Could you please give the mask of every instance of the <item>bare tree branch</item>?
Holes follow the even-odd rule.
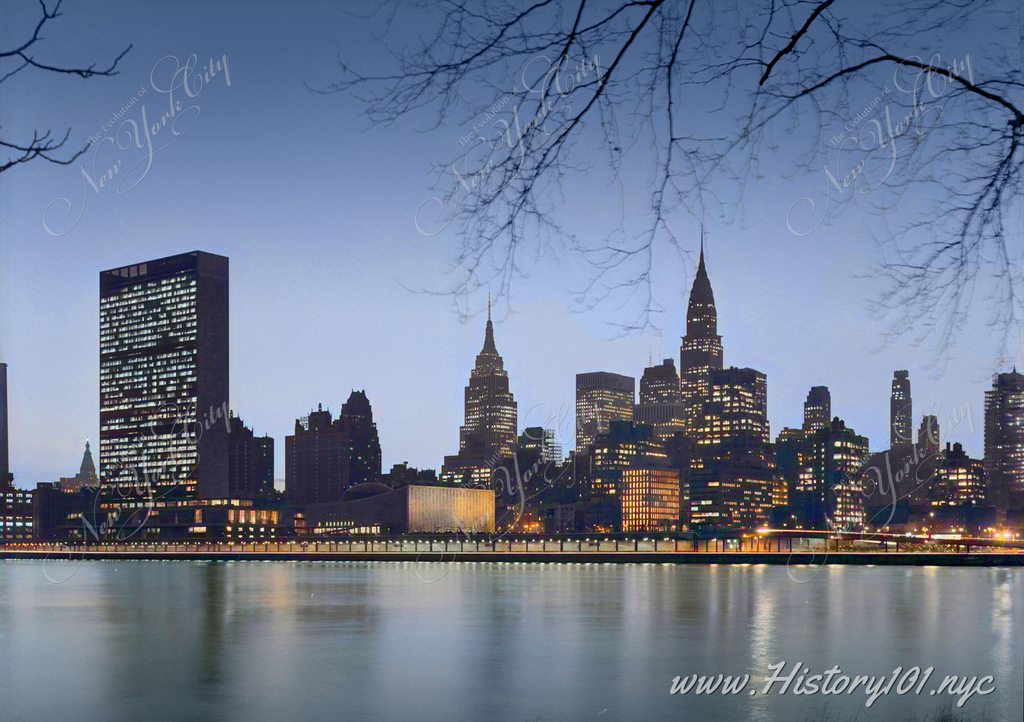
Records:
[[[15,58],[21,61],[17,68],[0,77],[0,84],[27,67],[59,74],[70,74],[85,78],[96,76],[113,76],[118,74],[115,68],[132,47],[130,44],[106,69],[97,70],[95,63],[87,67],[63,67],[38,61],[30,52],[35,45],[43,40],[41,33],[46,23],[61,16],[60,7],[63,0],[57,0],[52,10],[48,10],[44,0],[39,0],[42,15],[35,27],[31,37],[19,46],[10,50],[0,50],[0,60],[7,58]],[[70,128],[61,140],[51,137],[51,131],[40,132],[34,131],[32,140],[27,143],[7,142],[0,139],[0,147],[16,151],[16,154],[9,154],[6,160],[0,161],[0,172],[6,171],[17,165],[39,158],[58,164],[67,165],[73,162],[87,150],[88,144],[67,158],[61,159],[51,154],[62,148],[70,137]]]

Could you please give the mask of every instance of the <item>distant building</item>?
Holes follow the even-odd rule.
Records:
[[[7,363],[0,363],[0,488],[8,487],[13,480],[13,476],[10,472],[9,453],[8,420]]]
[[[300,419],[296,421],[294,435],[286,437],[286,460],[285,495],[292,505],[316,504],[340,501],[344,492],[350,484],[350,448],[348,435],[342,424],[334,421],[329,410],[324,411],[320,403],[316,412],[310,412],[304,425]]]
[[[813,432],[828,426],[831,420],[831,396],[827,386],[815,386],[810,389],[804,404],[804,420],[802,428],[804,432]]]
[[[240,417],[234,416],[232,412],[229,416],[229,494],[232,499],[274,499],[274,439],[266,435],[258,438],[244,423]]]
[[[890,448],[894,449],[902,445],[913,444],[912,402],[909,375],[908,370],[899,370],[894,372],[890,402]]]
[[[861,493],[860,472],[869,454],[869,439],[857,434],[836,416],[829,426],[809,434],[806,439],[793,501],[795,512],[803,528],[826,529],[830,528],[846,530],[862,528],[865,522],[865,511]]]
[[[0,484],[0,540],[7,541],[24,541],[34,539],[35,535],[33,495],[32,491],[15,488],[8,484]]]
[[[938,418],[933,415],[924,415],[918,429],[917,436],[917,443],[919,447],[924,447],[929,455],[936,454],[941,447],[940,429]]]
[[[931,505],[936,506],[953,506],[960,505],[985,506],[985,490],[984,465],[982,460],[973,459],[968,456],[960,443],[956,443],[951,447],[948,442],[931,488]]]
[[[548,429],[541,427],[527,427],[519,437],[519,450],[534,452],[539,460],[544,463],[550,462],[561,463],[563,457],[561,444],[557,440],[555,429]]]
[[[1024,506],[1024,376],[1015,369],[1009,373],[998,374],[993,377],[992,389],[985,393],[984,467],[989,503],[1003,511],[1010,509],[1019,510]]]
[[[648,367],[644,372],[640,382],[639,404],[633,408],[633,422],[647,424],[653,427],[656,436],[663,439],[671,438],[675,433],[685,430],[685,407],[681,400],[680,383],[673,359],[665,359],[662,364]]]
[[[104,484],[131,488],[143,479],[163,499],[223,499],[228,497],[228,415],[229,363],[228,258],[196,251],[100,272],[100,477]],[[125,500],[128,509],[138,500]]]
[[[428,485],[438,485],[437,472],[433,469],[420,470],[409,466],[408,461],[394,465],[389,473],[382,475],[382,483],[390,488],[397,489],[411,484]]]
[[[728,368],[711,372],[709,398],[703,408],[703,416],[693,432],[697,448],[692,469],[690,495],[690,519],[692,524],[718,528],[755,528],[770,520],[772,507],[786,496],[784,484],[775,466],[774,454],[770,444],[770,429],[767,417],[767,380],[764,374],[753,369]]]
[[[647,466],[627,468],[623,470],[623,487],[621,499],[622,509],[622,532],[673,531],[680,529],[680,475],[679,469]]]
[[[98,490],[95,485],[85,485],[75,489],[65,489],[61,482],[42,482],[37,484],[33,501],[35,539],[42,541],[66,540],[72,538],[69,519],[74,515],[80,518],[88,503],[94,499]],[[77,525],[77,532],[82,530],[80,521]]]
[[[376,482],[353,486],[347,490],[342,500],[333,503],[306,506],[301,509],[306,525],[316,534],[344,535],[361,534],[439,533],[492,533],[495,528],[495,509],[493,492],[488,489],[456,488],[437,486],[407,485],[395,490]]]
[[[620,498],[623,486],[623,475],[626,468],[642,466],[668,466],[668,457],[665,444],[654,436],[652,427],[621,420],[612,420],[607,433],[599,434],[584,455],[575,457],[580,468],[582,493],[585,498],[595,497],[605,499]]]
[[[465,423],[460,430],[460,452],[478,448],[485,454],[499,460],[512,454],[516,448],[517,434],[517,405],[509,388],[509,378],[495,344],[489,304],[484,344],[471,373],[468,385],[465,389]]]
[[[64,491],[78,491],[85,487],[94,487],[98,485],[99,481],[91,452],[89,441],[87,439],[82,460],[78,474],[72,477],[62,477],[59,482],[60,488]]]
[[[703,408],[710,398],[712,372],[724,368],[724,360],[721,338],[717,333],[717,311],[712,289],[705,265],[702,233],[699,263],[689,297],[686,321],[686,334],[681,341],[679,370],[682,401],[685,407],[687,425],[685,430],[690,434],[702,422]]]
[[[635,391],[635,378],[608,372],[577,373],[576,380],[576,454],[584,453],[598,435],[608,433],[611,421],[632,421]]]
[[[381,482],[381,449],[376,425],[373,420],[372,409],[364,391],[354,391],[342,408],[340,420],[348,435],[350,447],[349,471],[351,485],[372,482]]]
[[[783,494],[774,506],[787,507],[792,504],[795,497],[801,469],[806,462],[807,453],[806,442],[807,433],[802,428],[798,429],[786,427],[781,430],[776,439],[775,446],[776,468],[783,482]]]

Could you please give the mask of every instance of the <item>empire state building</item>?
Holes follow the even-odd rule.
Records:
[[[497,461],[514,453],[517,439],[517,405],[509,388],[508,374],[503,367],[503,361],[495,346],[493,326],[490,316],[490,304],[488,304],[488,317],[483,348],[476,358],[475,368],[471,371],[469,384],[465,389],[465,425],[460,428],[460,455],[481,454],[495,457]]]
[[[710,398],[712,371],[724,369],[722,339],[717,333],[717,314],[712,288],[706,271],[702,236],[699,264],[692,287],[687,312],[686,334],[682,339],[680,353],[680,387],[682,400],[685,405],[684,427],[689,434],[693,433],[701,422],[704,407]]]

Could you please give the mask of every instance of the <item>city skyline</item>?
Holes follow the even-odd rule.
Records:
[[[717,314],[714,302],[713,294],[707,272],[705,266],[702,246],[701,251],[700,261],[688,299],[688,315],[691,319],[697,316],[699,324],[707,323],[705,316],[709,319],[710,324],[709,328],[711,334],[714,334]],[[960,408],[953,410],[954,416],[944,421],[941,416],[936,418],[939,430],[943,435],[943,443],[947,442],[963,444],[963,440],[955,435],[958,431],[963,432],[962,424],[965,423],[965,418]],[[574,430],[570,432],[563,422],[560,426],[559,422],[559,417],[571,424],[574,418],[575,406],[569,414],[549,414],[545,420],[549,428],[553,425],[561,427],[554,429],[556,436],[560,433],[568,433],[570,444],[578,435]],[[485,331],[484,352],[485,357],[488,353],[494,354],[494,330],[489,310]],[[136,261],[133,265],[129,265],[112,271],[104,271],[101,275],[101,277],[112,274],[116,275],[123,270],[127,277],[133,266],[138,269],[144,268],[146,262],[140,261]],[[159,259],[150,259],[149,264],[155,260],[166,261],[180,257],[191,256],[197,253],[201,256],[216,258],[221,258],[207,253],[203,251],[192,251],[194,252],[179,254],[167,258]],[[285,465],[281,464],[275,462],[275,478],[276,486],[280,489],[285,476],[283,472]],[[916,429],[917,420],[922,420],[926,414],[921,413],[922,409],[914,407],[912,419],[908,419]],[[525,414],[532,414],[532,409],[519,414],[519,421],[517,425],[517,434],[527,427],[523,424]],[[894,410],[893,404],[895,403],[891,395],[889,398],[889,430],[892,430],[892,421]],[[788,426],[770,426],[773,430],[770,436],[770,441],[774,442],[776,437],[783,428],[789,428]],[[383,462],[384,469],[391,467],[392,463],[396,464],[408,461],[405,457],[400,461],[396,460],[402,455],[399,453],[394,462]],[[421,464],[421,467],[439,469],[443,466],[441,461],[436,461],[432,464]],[[902,379],[904,383],[909,381],[903,375],[906,371],[895,371],[893,374],[895,378]],[[873,451],[891,447],[885,445],[873,442],[871,447]],[[807,399],[805,399],[802,405],[804,413],[803,417],[803,421],[806,425]],[[983,408],[983,404],[976,405],[972,402],[968,402],[970,406],[973,414],[976,409]],[[244,414],[244,411],[235,407],[233,403],[230,409],[231,413]],[[816,387],[811,387],[810,393],[814,393],[819,389],[824,388],[824,392],[828,393],[827,387]],[[719,340],[717,353],[721,356],[725,355],[721,350],[722,346]],[[657,368],[657,366],[646,366],[644,371],[650,371]],[[514,385],[514,379],[509,379],[509,388],[512,389]],[[610,372],[602,372],[594,371],[590,374],[607,374]],[[711,311],[704,311],[702,304],[706,304]],[[585,365],[585,359],[579,359],[580,364]],[[952,431],[952,437],[946,433],[946,429]],[[443,451],[435,456],[443,458]],[[662,366],[666,364],[673,359],[666,359]],[[905,415],[906,411],[901,408],[901,415]],[[587,372],[576,376],[588,376]],[[969,454],[970,452],[970,446],[965,446]],[[361,391],[356,392],[354,388],[352,393],[365,393]],[[974,453],[979,459],[982,454]],[[767,421],[771,424],[770,413]],[[577,377],[577,395],[579,380]],[[537,421],[537,417],[533,416],[533,421]],[[567,446],[571,445],[563,442],[563,446]],[[477,362],[481,358],[478,353]],[[684,345],[687,339],[683,338]],[[414,467],[417,464],[410,462]],[[736,368],[730,366],[725,364],[729,368]],[[648,363],[652,363],[649,357]],[[957,429],[958,424],[962,427]],[[988,394],[988,389],[984,392]],[[125,284],[129,283],[126,279]],[[893,381],[894,387],[896,382]],[[693,311],[696,307],[697,311]],[[633,381],[635,385],[635,377]],[[969,435],[965,436],[969,439]]]

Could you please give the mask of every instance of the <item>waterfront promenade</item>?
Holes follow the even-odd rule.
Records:
[[[746,539],[526,539],[360,539],[242,543],[206,542],[130,542],[91,544],[86,547],[32,543],[9,543],[0,546],[0,559],[270,561],[552,563],[611,563],[836,565],[985,566],[1024,566],[1024,542],[981,543],[944,540],[942,544],[883,541],[868,547],[835,539],[822,539],[816,548],[792,544],[792,538],[754,538]]]

